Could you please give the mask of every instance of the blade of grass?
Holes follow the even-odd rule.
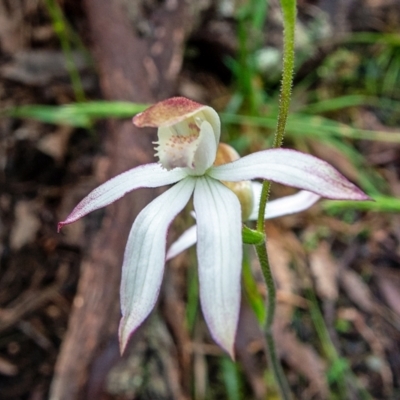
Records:
[[[342,39],[343,42],[356,43],[361,43],[374,44],[381,43],[393,46],[400,46],[400,35],[398,34],[383,33],[365,32],[361,32],[357,33],[354,33]]]
[[[97,101],[96,102],[76,103],[60,106],[34,105],[29,105],[2,110],[0,116],[5,116],[19,118],[29,118],[48,123],[66,125],[77,127],[89,128],[94,120],[104,118],[129,118],[147,108],[148,104],[139,104],[127,102],[119,102]]]
[[[265,301],[260,293],[253,275],[250,264],[249,256],[247,251],[244,252],[243,265],[242,276],[243,280],[244,292],[247,300],[261,326],[265,324],[266,316]]]
[[[239,400],[242,398],[241,395],[239,374],[237,370],[236,364],[228,357],[225,356],[221,358],[221,367],[223,375],[223,379],[226,389],[227,396],[228,400]]]
[[[358,202],[344,201],[334,201],[326,200],[322,202],[322,207],[326,210],[333,213],[338,212],[344,210],[352,209],[360,211],[368,211],[386,213],[400,213],[400,199],[394,197],[388,196],[380,196],[374,195],[374,201],[362,201]]]
[[[192,266],[188,270],[188,274],[187,278],[188,284],[187,288],[186,319],[188,328],[191,333],[195,329],[196,317],[198,316],[199,304],[199,289],[197,269]]]
[[[58,37],[60,41],[61,47],[65,57],[67,69],[70,77],[76,99],[79,102],[83,102],[86,100],[84,91],[80,76],[73,59],[72,51],[69,38],[68,37],[68,29],[66,21],[62,11],[60,7],[55,0],[46,0],[46,6],[52,20],[53,28]]]
[[[287,122],[287,134],[292,135],[315,136],[320,137],[326,135],[356,139],[370,140],[394,143],[400,143],[400,132],[371,131],[371,130],[356,129],[344,124],[319,116],[312,116],[305,114],[295,113],[297,114],[291,114]],[[220,116],[224,123],[239,124],[274,129],[276,118],[274,115],[259,117],[255,117],[249,116],[228,114],[225,113]]]
[[[345,399],[349,398],[348,393],[347,384],[352,386],[357,392],[360,400],[372,400],[372,398],[368,391],[361,385],[347,363],[343,362],[343,360],[339,355],[330,337],[328,329],[326,325],[322,314],[319,308],[317,299],[314,292],[310,287],[306,291],[306,297],[309,301],[310,315],[313,322],[324,352],[330,363],[331,368],[337,366],[341,366],[341,368],[336,368],[336,381],[340,394],[340,399]]]
[[[238,56],[236,60],[229,60],[228,63],[237,81],[237,90],[242,96],[242,104],[245,110],[252,115],[258,115],[263,96],[262,91],[257,82],[258,73],[255,60],[255,52],[262,46],[263,40],[263,29],[266,19],[269,1],[265,0],[252,0],[243,4],[238,10],[236,16],[238,24],[237,34],[238,44]]]
[[[301,107],[297,110],[298,112],[312,114],[316,114],[335,111],[350,107],[363,106],[367,105],[372,106],[378,106],[379,99],[374,97],[363,95],[347,95],[325,100],[321,100],[316,103],[305,105]]]
[[[311,117],[307,115],[298,113],[300,114],[292,114],[292,115],[288,122],[288,130],[293,134],[300,134],[309,136],[314,135],[318,136],[329,135],[354,139],[358,139],[396,143],[400,143],[400,132],[396,132],[376,131],[352,128],[348,125],[334,121],[324,117],[316,116]]]

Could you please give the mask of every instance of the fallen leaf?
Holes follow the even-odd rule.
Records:
[[[264,372],[266,367],[266,358],[261,354],[266,352],[266,348],[265,337],[253,312],[249,305],[242,301],[241,307],[236,340],[235,343],[235,352],[250,384],[254,393],[255,399],[266,399],[266,390],[267,390],[264,376]]]
[[[0,357],[0,374],[3,375],[10,376],[14,376],[18,374],[18,370],[17,366],[16,366],[2,357]]]
[[[39,140],[37,144],[37,148],[46,154],[54,158],[57,162],[61,162],[64,158],[65,154],[67,150],[67,145],[70,137],[73,131],[73,128],[68,126],[60,126],[57,130],[50,134],[46,135]]]
[[[368,286],[361,278],[357,273],[349,269],[341,271],[339,277],[341,285],[349,298],[354,303],[362,310],[369,313],[373,311],[374,307],[372,296],[370,290]]]
[[[276,319],[273,329],[275,341],[279,352],[281,356],[286,362],[289,365],[300,374],[308,379],[310,383],[310,386],[307,391],[311,398],[313,394],[318,394],[319,398],[326,399],[329,392],[326,377],[326,368],[324,362],[312,347],[313,346],[300,342],[292,331],[288,330],[287,325]],[[279,306],[277,309],[277,315],[279,315]]]
[[[329,246],[326,242],[321,242],[317,248],[310,253],[310,266],[312,274],[314,277],[316,285],[316,291],[321,298],[335,301],[338,297],[338,284],[337,280],[338,274],[338,266],[331,254]]]
[[[15,222],[13,226],[11,231],[10,240],[11,248],[15,250],[19,249],[25,245],[33,241],[40,226],[40,222],[36,214],[36,208],[34,203],[30,201],[20,201],[16,204],[15,211]]]
[[[22,22],[24,17],[23,13],[21,9],[21,5],[15,2],[11,3],[7,6],[6,2],[0,0],[0,39],[2,51],[4,53],[12,53],[23,48],[24,44],[24,36],[21,31],[21,26],[25,26]],[[9,8],[12,3],[14,7]]]
[[[0,73],[4,78],[23,83],[23,84],[35,86],[43,86],[48,84],[54,79],[59,78],[68,77],[68,73],[64,54],[60,51],[36,50],[32,51],[21,51],[16,54],[12,62],[0,68]],[[74,64],[78,70],[86,69],[87,65],[84,55],[78,52],[74,52],[73,55]]]
[[[352,322],[355,327],[369,345],[374,355],[374,359],[369,357],[370,362],[372,362],[376,371],[380,373],[383,382],[385,394],[391,399],[393,384],[393,375],[389,364],[386,357],[386,351],[382,334],[373,326],[369,326],[365,320],[365,317],[358,311],[354,308],[344,308],[339,310],[338,315],[339,317]]]
[[[400,284],[400,275],[399,270],[392,268],[385,268],[376,268],[375,274],[377,283],[380,289],[380,291],[386,302],[389,307],[396,313],[400,316],[400,294],[399,290]]]

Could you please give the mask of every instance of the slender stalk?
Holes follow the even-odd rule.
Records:
[[[268,201],[271,184],[271,182],[267,181],[263,181],[261,197],[260,196],[260,201],[259,212],[257,222],[257,230],[261,233],[265,233],[265,216],[267,201]]]
[[[270,332],[266,332],[266,340],[268,351],[268,361],[275,373],[275,378],[277,381],[280,390],[281,400],[293,400],[291,393],[290,388],[278,357],[276,353],[274,340],[273,336],[272,331],[268,331]]]
[[[266,243],[262,243],[262,244],[255,246],[260,263],[265,282],[268,289],[267,296],[267,313],[265,327],[264,327],[268,352],[267,353],[269,364],[274,374],[275,379],[280,391],[281,397],[284,400],[291,400],[292,398],[289,385],[288,384],[278,357],[276,353],[275,343],[272,332],[272,326],[274,318],[276,306],[276,290],[274,281],[269,263],[267,251],[266,247]]]
[[[281,0],[281,5],[283,14],[284,30],[283,67],[282,80],[277,127],[274,138],[273,147],[278,148],[282,145],[290,104],[294,65],[294,43],[296,12],[296,0]],[[290,389],[278,358],[276,352],[275,344],[271,328],[273,323],[276,305],[276,289],[268,258],[266,243],[255,246],[268,292],[267,305],[267,314],[265,326],[265,330],[268,352],[269,363],[272,369],[283,400],[288,400],[292,399]],[[271,183],[264,180],[261,194],[259,212],[257,222],[257,230],[261,233],[265,234],[265,227],[264,223],[266,207],[269,195]]]
[[[285,132],[291,97],[293,78],[295,50],[295,34],[296,12],[296,0],[281,0],[281,6],[283,14],[284,27],[283,34],[283,65],[281,89],[279,105],[279,112],[276,131],[274,139],[273,147],[278,148],[282,145]]]
[[[268,332],[271,329],[274,317],[275,312],[276,300],[276,291],[273,278],[270,267],[267,252],[265,243],[256,246],[257,257],[258,256],[265,281],[268,288],[268,292],[267,296],[268,298],[267,311],[267,315],[265,324],[265,328]]]
[[[295,48],[295,34],[296,12],[296,0],[281,0],[281,6],[283,14],[284,29],[283,34],[283,66],[281,90],[279,104],[279,109],[276,132],[274,137],[273,148],[278,148],[282,145],[285,132],[291,97],[293,79]],[[264,233],[264,222],[265,210],[269,195],[270,187],[270,182],[264,181],[260,201],[259,214],[257,224],[257,230]]]

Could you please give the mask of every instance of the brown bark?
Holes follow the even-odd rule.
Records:
[[[184,0],[167,1],[150,15],[145,21],[149,28],[146,35],[140,35],[135,21],[130,20],[131,9],[120,0],[85,0],[85,6],[104,97],[108,99],[142,102],[152,102],[171,95],[174,87],[175,78],[180,69],[185,28],[181,23],[188,19]],[[114,340],[120,315],[119,308],[119,297],[120,269],[126,240],[131,224],[138,213],[154,196],[154,191],[145,190],[127,196],[114,205],[107,207],[101,228],[91,246],[81,268],[81,276],[68,329],[62,347],[51,388],[50,400],[87,399],[87,385],[93,363],[102,348]],[[141,164],[153,161],[152,136],[145,131],[137,131],[129,121],[110,123],[106,149],[110,160],[109,177],[114,176],[118,173]],[[141,11],[139,2],[131,1],[131,7],[137,12]]]

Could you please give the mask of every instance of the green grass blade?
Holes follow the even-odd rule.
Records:
[[[87,103],[76,103],[60,106],[34,105],[29,105],[3,110],[0,114],[0,116],[6,116],[18,118],[28,118],[37,120],[46,123],[65,125],[88,128],[91,126],[93,120],[104,118],[129,118],[148,107],[148,104],[139,104],[127,102],[119,102],[98,101]]]
[[[240,382],[239,375],[237,368],[234,362],[228,357],[225,356],[221,358],[221,367],[223,375],[223,380],[226,388],[227,398],[229,400],[240,400],[241,398]]]
[[[358,33],[354,33],[345,38],[344,42],[353,43],[361,43],[377,45],[375,44],[380,43],[386,44],[392,46],[400,46],[400,35],[398,34],[383,33],[365,32],[360,32]]]
[[[351,201],[340,201],[326,200],[322,202],[322,207],[326,210],[333,213],[345,210],[351,209],[361,211],[368,211],[386,213],[400,213],[400,199],[394,197],[388,196],[374,196],[374,201],[361,201],[357,202]]]
[[[317,137],[332,136],[354,139],[358,139],[379,141],[391,143],[400,143],[400,132],[373,131],[353,128],[347,125],[323,117],[297,113],[289,116],[286,129],[288,135],[313,136]],[[276,116],[273,115],[260,117],[255,117],[240,115],[225,114],[221,114],[221,118],[224,123],[249,125],[250,126],[256,126],[270,129],[274,129]]]
[[[82,102],[86,100],[83,87],[78,70],[73,59],[72,51],[68,33],[70,29],[63,14],[62,10],[55,0],[46,0],[46,6],[52,20],[53,28],[59,39],[66,62],[66,64],[76,99],[78,102]]]
[[[299,112],[311,114],[316,114],[341,110],[345,108],[352,107],[367,105],[372,106],[377,106],[379,102],[379,99],[374,97],[363,95],[347,95],[325,100],[321,100],[315,103],[305,105],[298,110]]]

